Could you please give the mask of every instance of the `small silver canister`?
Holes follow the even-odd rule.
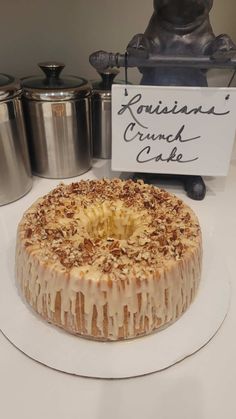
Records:
[[[11,76],[4,74],[0,74],[0,205],[4,205],[14,201],[27,193],[31,189],[32,183],[32,179],[28,153],[22,107],[20,96],[21,96],[21,89],[19,81]]]
[[[87,171],[91,166],[91,134],[90,130],[91,106],[91,88],[89,83],[85,79],[74,76],[69,76],[60,77],[60,74],[64,67],[64,63],[51,62],[39,63],[39,67],[44,71],[44,76],[22,78],[23,95],[22,99],[31,161],[32,169],[33,173],[39,176],[50,178],[65,178],[77,176]]]
[[[93,150],[93,155],[95,158],[110,159],[111,157],[111,88],[115,78],[119,71],[115,69],[110,69],[102,73],[100,73],[101,79],[100,81],[92,82],[93,91],[92,98],[92,128]]]

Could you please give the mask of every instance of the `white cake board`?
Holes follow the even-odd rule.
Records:
[[[14,243],[7,250],[0,253],[0,328],[5,336],[19,349],[31,358],[47,366],[60,371],[81,376],[103,378],[122,378],[139,376],[162,370],[175,364],[196,352],[209,342],[216,333],[224,321],[229,307],[230,295],[230,287],[225,268],[218,252],[207,242],[204,246],[204,258],[202,279],[198,294],[194,302],[185,314],[175,323],[163,330],[146,337],[122,342],[95,342],[71,335],[44,321],[29,308],[23,301],[16,286],[14,276]]]

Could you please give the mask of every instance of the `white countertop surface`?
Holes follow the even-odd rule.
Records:
[[[226,264],[232,287],[231,307],[223,325],[212,341],[197,353],[180,363],[164,371],[133,379],[117,380],[88,379],[69,375],[52,370],[30,359],[18,350],[0,333],[0,417],[4,419],[79,419],[140,419],[214,419],[236,419],[235,395],[236,383],[236,282],[235,278],[236,264],[235,242],[236,236],[236,147],[233,154],[228,178],[205,178],[208,193],[203,201],[193,201],[187,197],[181,185],[172,183],[160,184],[168,190],[175,193],[185,200],[196,212],[203,228],[215,241]],[[39,196],[49,191],[59,181],[35,178],[32,191],[17,202],[0,207],[0,225],[4,235],[0,243],[0,256],[3,248],[7,243],[9,233],[21,216],[23,211]],[[109,176],[109,161],[97,161],[91,171],[76,179]],[[11,223],[4,224],[6,214]],[[73,181],[68,178],[67,183]]]

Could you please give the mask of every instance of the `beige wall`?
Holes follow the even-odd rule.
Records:
[[[143,32],[152,13],[152,0],[60,0],[3,0],[1,4],[0,27],[0,72],[4,72],[19,76],[25,76],[38,72],[36,63],[43,60],[57,60],[64,61],[67,65],[67,72],[90,78],[96,77],[96,73],[88,63],[88,57],[90,53],[98,49],[104,49],[110,51],[124,51],[128,42],[135,33]],[[224,32],[228,33],[236,40],[236,0],[215,0],[212,15],[212,24],[216,34]],[[135,69],[130,72],[131,81],[138,81],[138,73]]]

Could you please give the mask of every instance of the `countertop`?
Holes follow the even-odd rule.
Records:
[[[234,148],[229,173],[226,178],[205,178],[207,193],[204,201],[193,201],[188,198],[180,184],[169,183],[161,184],[168,190],[175,193],[193,208],[197,214],[204,231],[208,233],[217,244],[220,256],[224,259],[231,283],[232,292],[230,310],[223,325],[215,337],[200,351],[176,365],[164,371],[141,377],[121,380],[88,379],[57,372],[30,359],[17,349],[0,333],[0,417],[7,419],[49,419],[127,419],[133,418],[138,419],[211,419],[236,419],[235,389],[236,385],[236,282],[235,278],[236,264],[235,244],[236,240],[236,148]],[[14,203],[0,207],[0,219],[1,229],[5,231],[5,237],[0,244],[0,256],[3,248],[7,243],[8,231],[14,228],[22,213],[36,198],[47,192],[54,186],[58,184],[58,180],[47,180],[34,177],[33,190],[24,197]],[[109,161],[98,161],[94,163],[93,169],[77,179],[110,176]],[[12,222],[4,224],[6,213]],[[67,184],[74,179],[66,179]]]

